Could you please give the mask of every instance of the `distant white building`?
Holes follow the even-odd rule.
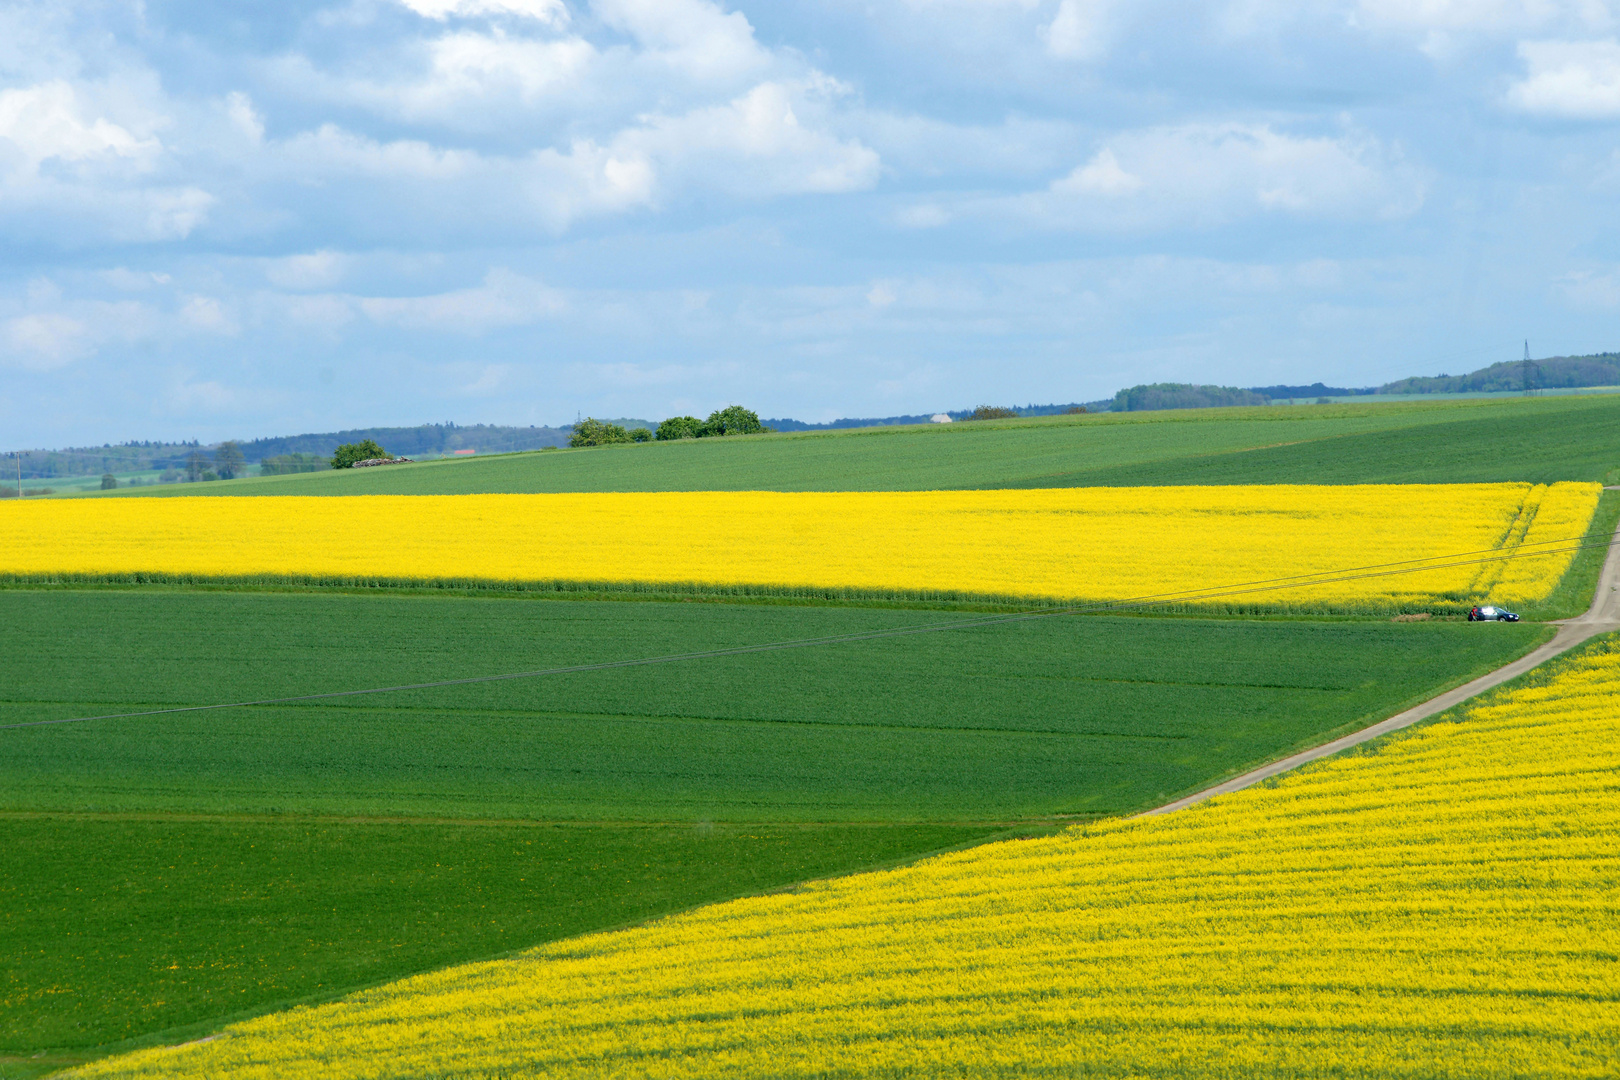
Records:
[[[931,416],[931,421],[935,423],[951,423],[952,419],[947,413],[938,413]]]

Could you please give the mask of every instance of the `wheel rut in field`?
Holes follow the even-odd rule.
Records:
[[[1242,790],[1265,780],[1428,719],[1531,670],[1601,634],[1620,630],[1620,526],[1616,529],[1614,541],[1605,560],[1591,605],[1583,615],[1556,623],[1559,632],[1550,641],[1513,662],[1378,723],[1332,741],[1260,767],[1213,786],[1134,816],[1149,817],[1185,809],[1220,795]]]

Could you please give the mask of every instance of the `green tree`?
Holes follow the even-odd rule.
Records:
[[[215,468],[219,476],[223,479],[233,479],[244,469],[245,460],[238,443],[234,441],[226,441],[214,452]]]
[[[700,437],[711,435],[720,436],[760,433],[766,430],[755,412],[737,405],[733,405],[712,413],[704,423],[698,433]]]
[[[639,427],[630,430],[629,435],[632,442],[641,443],[653,440],[653,433],[648,429],[643,427]]]
[[[703,424],[698,418],[691,416],[678,416],[661,421],[656,430],[655,439],[664,441],[698,437]]]
[[[973,410],[972,414],[965,419],[972,420],[979,420],[1009,418],[1016,418],[1019,414],[1015,409],[1004,407],[981,405]]]
[[[590,418],[587,418],[573,425],[569,446],[574,447],[586,447],[631,442],[631,434],[621,426]]]
[[[119,488],[119,482],[113,474],[109,473],[105,473],[102,478],[100,486],[101,490],[109,490]]]
[[[366,439],[359,442],[340,445],[334,452],[331,462],[332,469],[352,468],[355,462],[377,458],[386,458],[391,455],[372,439]]]

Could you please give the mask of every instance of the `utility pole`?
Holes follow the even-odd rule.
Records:
[[[13,453],[17,463],[18,497],[20,500],[23,496],[22,480],[20,463],[21,457],[21,451]]]
[[[1523,392],[1529,396],[1533,391],[1531,373],[1533,365],[1530,355],[1527,338],[1524,343],[1524,350],[1522,364],[1522,372]]]

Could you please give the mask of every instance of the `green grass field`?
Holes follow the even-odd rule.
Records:
[[[23,1073],[38,1048],[56,1048],[39,1068],[79,1061],[83,1050],[159,1032],[184,1040],[188,1026],[315,999],[417,971],[634,921],[790,882],[875,865],[1002,833],[975,826],[586,826],[402,823],[283,819],[211,820],[0,816],[0,1063],[0,1076]]]
[[[0,1078],[30,1077],[119,1046],[196,1037],[231,1019],[453,963],[826,875],[915,858],[934,850],[1146,807],[1379,718],[1512,659],[1551,634],[1545,626],[1208,616],[1070,616],[865,641],[364,697],[0,730],[0,1054]],[[995,422],[613,447],[107,493],[111,495],[438,493],[710,489],[883,490],[1107,484],[1606,480],[1620,464],[1620,396],[1235,409]],[[911,626],[950,628],[986,605],[758,597],[747,603],[581,592],[568,599],[455,589],[0,587],[0,724],[423,682]],[[1590,551],[1532,617],[1559,617],[1586,608],[1602,553]],[[1593,528],[1612,529],[1620,501],[1609,492]]]
[[[1381,713],[1436,687],[1499,664],[1548,632],[1543,627],[1110,617],[1060,617],[920,635],[301,704],[128,718],[0,731],[0,808],[42,810],[332,813],[669,821],[987,820],[1130,811]],[[908,626],[949,626],[965,616],[941,612],[848,608],[164,591],[42,592],[0,591],[0,647],[13,666],[0,695],[0,723],[412,683]]]
[[[8,957],[0,1000],[0,1075],[28,1075],[125,1039],[202,1033],[229,1017],[746,892],[911,857],[947,846],[1145,805],[1368,720],[1505,661],[1546,636],[1544,627],[1447,623],[1068,617],[911,637],[302,705],[120,719],[0,731],[0,954]],[[964,616],[944,611],[148,589],[0,592],[0,644],[13,677],[0,684],[0,723],[410,682],[907,625],[947,624]]]
[[[1289,483],[1419,483],[1576,480],[1601,481],[1620,466],[1620,396],[1596,396],[1188,410],[813,432],[659,443],[428,462],[413,465],[124,490],[109,496],[433,494],[689,490],[912,490],[1058,486]]]

